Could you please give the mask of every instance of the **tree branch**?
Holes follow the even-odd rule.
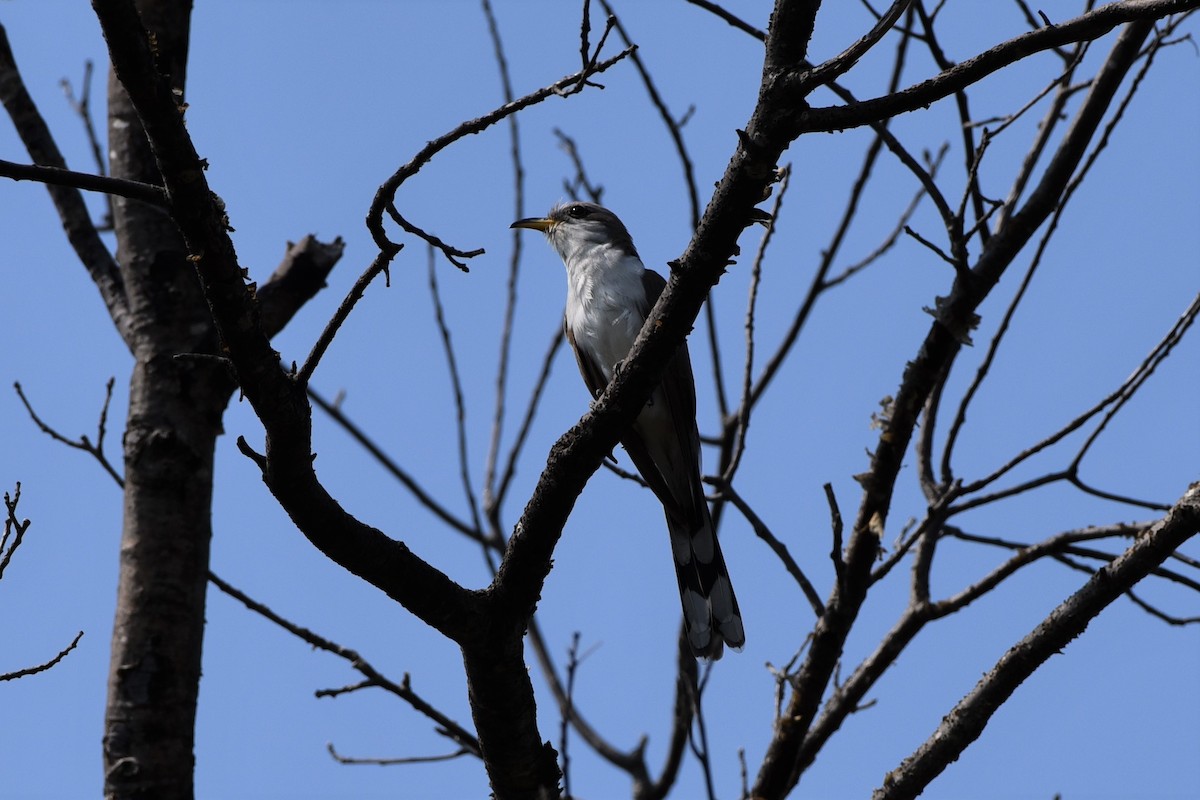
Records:
[[[797,112],[797,133],[844,130],[865,125],[925,107],[979,81],[998,70],[1036,53],[1083,41],[1096,39],[1125,23],[1154,21],[1163,17],[1200,8],[1200,0],[1127,0],[1123,2],[1109,3],[1069,21],[1025,33],[958,64],[930,79],[899,92],[843,106],[807,108]],[[802,69],[786,80],[802,99],[811,88]]]
[[[48,190],[71,246],[96,285],[119,333],[126,338],[129,312],[123,280],[115,260],[101,240],[79,191],[67,185],[48,185]],[[0,24],[0,98],[35,165],[66,171],[66,163],[48,127],[24,85],[8,41],[5,29]]]
[[[0,177],[8,177],[17,181],[28,180],[45,184],[49,186],[68,187],[124,197],[144,202],[160,207],[165,207],[167,202],[165,192],[161,187],[136,181],[74,171],[62,168],[48,166],[24,165],[0,159]]]
[[[916,797],[981,734],[995,712],[1033,672],[1082,633],[1092,619],[1170,556],[1172,552],[1200,531],[1200,483],[1193,484],[1167,515],[1142,536],[1118,559],[1097,571],[1080,589],[1056,608],[1033,630],[1007,652],[966,697],[952,709],[935,731],[900,767],[888,774],[882,786],[873,793],[873,800],[903,800]]]

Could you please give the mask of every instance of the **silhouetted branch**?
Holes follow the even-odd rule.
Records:
[[[512,244],[495,384],[495,395],[492,427],[485,462],[482,494],[483,511],[492,528],[493,536],[500,536],[499,507],[496,492],[496,472],[505,415],[509,360],[511,352],[512,331],[517,299],[517,287],[524,239],[519,229],[511,229]],[[525,217],[524,204],[524,168],[521,160],[519,123],[516,114],[508,117],[510,144],[510,157],[513,173],[513,220]],[[492,43],[504,101],[513,102],[514,95],[506,57],[496,18],[489,0],[482,0],[482,6]],[[582,37],[585,55],[587,38],[585,33]],[[584,20],[587,25],[587,4],[584,5]]]
[[[717,4],[706,0],[687,0],[689,3],[709,11],[732,26],[762,41],[766,40],[766,34],[761,30],[752,26]]]
[[[79,191],[72,186],[47,184],[47,188],[71,245],[80,261],[96,285],[117,328],[123,337],[127,337],[128,310],[123,279],[115,260],[101,239]],[[67,171],[67,165],[46,123],[25,87],[10,47],[4,27],[0,24],[0,98],[33,162],[41,167]]]
[[[450,247],[440,240],[405,221],[392,205],[396,193],[403,182],[414,175],[440,151],[466,136],[479,133],[501,120],[553,95],[565,96],[582,90],[588,77],[603,72],[630,54],[635,49],[631,47],[612,57],[511,102],[506,103],[481,117],[462,123],[449,132],[432,140],[409,161],[390,176],[378,189],[367,217],[367,225],[382,254],[386,254],[389,260],[399,251],[400,246],[390,241],[383,229],[382,216],[386,210],[410,233],[418,236],[443,252],[449,260],[461,269],[466,267],[454,257],[469,257],[480,254],[483,250],[463,251]]]
[[[1108,420],[1145,383],[1155,370],[1170,354],[1200,314],[1200,295],[1197,295],[1172,327],[1124,382],[1100,401],[1055,432],[1020,452],[1006,463],[985,477],[961,486],[955,493],[958,498],[975,494],[996,481],[1020,464],[1038,453],[1059,442],[1105,410],[1109,409],[1103,420]],[[1096,432],[1089,436],[1068,468],[1032,479],[1004,490],[963,500],[952,506],[951,511],[956,514],[1056,480],[1068,480],[1074,478],[1086,449],[1102,427],[1098,426]]]
[[[381,273],[388,269],[389,259],[381,255],[377,256],[355,282],[333,316],[322,331],[300,369],[294,376],[294,380],[301,386],[306,386],[320,361],[336,334],[366,290],[370,283]]]
[[[1069,44],[1097,39],[1123,24],[1152,22],[1167,16],[1200,8],[1200,0],[1127,0],[1127,2],[1106,4],[1066,22],[1028,32],[999,44],[976,56],[958,63],[934,77],[901,91],[862,101],[856,105],[808,108],[797,122],[796,136],[808,132],[851,129],[926,107],[1032,54]],[[787,83],[801,93],[810,88],[806,73],[800,69]]]
[[[868,469],[860,478],[864,493],[846,546],[845,579],[835,588],[826,604],[826,619],[834,622],[817,626],[805,662],[800,666],[791,700],[767,752],[753,791],[764,796],[781,796],[791,789],[813,754],[804,746],[827,685],[840,659],[844,644],[868,589],[897,478],[921,410],[957,354],[977,318],[975,310],[1010,265],[1014,257],[1056,208],[1123,80],[1154,25],[1143,21],[1126,26],[1098,73],[1088,95],[1030,197],[1005,227],[995,232],[968,275],[957,270],[950,294],[939,301],[933,326],[912,361],[908,363]],[[986,64],[997,58],[1016,58],[1011,43],[963,64]],[[865,101],[856,107],[856,113],[873,102]],[[951,80],[943,88],[956,89]],[[1025,36],[1042,36],[1041,30]],[[1140,8],[1157,4],[1139,3]]]
[[[338,753],[332,743],[327,743],[327,752],[339,763],[347,765],[365,765],[388,766],[435,763],[453,760],[465,755],[479,755],[467,748],[460,748],[452,753],[432,756],[422,756],[387,758],[368,758],[344,756]]]
[[[408,674],[398,684],[385,677],[356,651],[337,644],[305,628],[293,623],[210,572],[209,581],[220,590],[241,603],[247,608],[265,618],[313,647],[333,654],[345,660],[367,680],[357,687],[374,686],[385,690],[402,699],[417,711],[436,723],[436,731],[460,745],[464,753],[480,756],[479,741],[464,728],[436,709],[412,690]]]
[[[1023,681],[1051,657],[1061,652],[1075,638],[1081,634],[1093,618],[1170,556],[1172,552],[1200,531],[1200,484],[1194,484],[1165,516],[1135,541],[1125,553],[1091,577],[1079,590],[1061,604],[1033,630],[1007,652],[966,697],[945,716],[935,732],[899,767],[887,775],[882,786],[873,793],[873,800],[897,800],[915,797],[980,735],[993,714],[1016,690]]]
[[[113,178],[101,175],[77,172],[68,169],[49,166],[23,165],[0,159],[0,177],[7,177],[18,181],[29,180],[52,186],[67,187],[129,198],[161,207],[168,205],[165,193],[162,187],[130,180]]]
[[[507,462],[495,493],[495,501],[497,509],[507,495],[508,490],[516,471],[516,464],[536,415],[542,395],[547,385],[550,372],[556,355],[565,340],[563,325],[556,325],[550,344],[542,360],[542,365],[534,384],[531,396],[526,406],[525,413],[509,452]]]
[[[330,402],[310,387],[306,388],[309,399],[355,440],[388,472],[394,477],[424,506],[449,527],[463,535],[482,544],[487,541],[482,532],[474,528],[454,515],[435,499],[405,470],[382,450],[380,446],[346,415],[339,404]]]
[[[742,514],[750,524],[756,535],[766,543],[776,555],[800,588],[818,620],[824,614],[824,605],[814,586],[791,555],[787,548],[772,532],[769,528],[730,484],[718,479],[710,479],[709,482],[718,487],[721,498],[729,500]]]
[[[7,681],[17,679],[45,671],[53,667],[69,654],[77,645],[85,633],[81,630],[74,638],[71,643],[62,650],[50,660],[42,664],[6,673],[0,673],[0,681]]]
[[[450,331],[446,322],[438,286],[433,250],[431,246],[428,252],[428,282],[435,315],[435,320],[442,344],[454,399],[460,479],[474,528],[478,530],[482,530],[478,504],[472,484],[468,451],[468,440],[466,430],[466,411],[462,385]]]
[[[733,415],[725,417],[725,437],[731,437],[730,454],[721,471],[721,478],[727,485],[732,481],[744,453],[752,406],[752,399],[755,341],[754,332],[758,293],[764,259],[777,225],[782,206],[789,184],[791,169],[790,163],[780,171],[779,183],[770,217],[751,266],[745,322],[745,351],[741,394],[738,407]]]
[[[91,442],[86,434],[81,436],[76,440],[69,439],[47,424],[38,416],[26,396],[19,382],[13,383],[14,389],[30,417],[40,430],[56,441],[67,446],[87,453],[93,457],[120,487],[124,488],[124,480],[104,453],[104,443],[107,427],[107,417],[112,395],[115,379],[111,377],[106,383],[106,395],[99,416],[95,443]]]

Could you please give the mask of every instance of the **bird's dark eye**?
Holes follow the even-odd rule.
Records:
[[[590,210],[584,206],[580,205],[573,205],[567,209],[567,212],[570,217],[577,219],[582,219],[590,215]]]

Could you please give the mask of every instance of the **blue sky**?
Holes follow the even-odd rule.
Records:
[[[276,341],[285,359],[300,359],[374,252],[362,220],[377,186],[431,138],[503,101],[484,18],[476,3],[199,3],[194,18],[188,88],[188,126],[229,213],[240,258],[260,282],[304,233],[348,241],[329,284]],[[130,359],[64,237],[43,188],[0,180],[0,259],[6,324],[0,366],[0,489],[23,483],[21,511],[34,525],[0,586],[0,672],[45,660],[84,629],[81,646],[51,672],[1,686],[0,758],[7,796],[56,798],[96,795],[121,512],[120,491],[95,464],[38,433],[8,386],[19,380],[40,414],[67,435],[93,434],[106,379],[116,376],[107,452],[118,460]],[[969,419],[959,447],[959,474],[982,476],[1099,400],[1130,373],[1186,307],[1200,283],[1200,153],[1193,145],[1200,60],[1187,44],[1166,50],[1070,210]],[[513,238],[508,223],[559,201],[572,168],[552,133],[558,127],[576,139],[606,204],[624,218],[647,265],[661,269],[685,247],[690,213],[673,147],[629,63],[599,78],[606,88],[540,104],[520,117],[528,206],[514,209],[506,126],[458,142],[401,190],[396,203],[414,221],[462,248],[486,247],[467,274],[435,264],[465,383],[471,476],[478,494],[491,422],[501,308]],[[1188,797],[1199,793],[1200,641],[1195,630],[1166,627],[1122,599],[1026,683],[971,749],[926,792],[926,797]],[[198,797],[483,797],[488,789],[477,762],[383,768],[336,765],[324,747],[352,756],[425,756],[452,750],[422,717],[380,691],[316,700],[312,691],[356,682],[357,674],[212,591],[195,754]],[[893,392],[930,323],[922,308],[948,289],[951,269],[905,237],[889,258],[823,300],[754,422],[738,489],[785,542],[824,595],[830,586],[828,514],[821,485],[830,481],[850,517],[879,399]],[[669,728],[677,606],[660,509],[650,494],[601,471],[575,506],[542,599],[544,633],[561,656],[577,629],[591,654],[580,668],[576,695],[591,722],[622,748],[648,734],[650,762],[657,770]],[[231,404],[218,450],[213,571],[296,622],[352,648],[466,725],[470,722],[457,650],[373,589],[324,559],[293,529],[233,440],[261,441],[262,431],[247,406]],[[373,284],[321,363],[313,385],[330,396],[345,390],[344,410],[453,511],[466,515],[455,452],[453,403],[427,289],[427,254],[418,241],[406,240],[388,288]],[[850,718],[803,780],[798,797],[861,797],[917,745],[999,656],[1084,579],[1049,562],[1028,569],[972,608],[927,630],[871,693],[877,705]],[[753,775],[770,735],[774,686],[767,664],[786,664],[812,622],[802,596],[741,518],[729,513],[721,532],[747,626],[748,646],[716,667],[705,700],[719,797],[738,796],[740,747]],[[684,2],[617,6],[673,112],[696,108],[684,130],[702,195],[723,170],[753,104],[762,58],[759,44]],[[1193,333],[1100,439],[1082,469],[1095,486],[1171,503],[1198,474],[1197,344]],[[847,197],[867,134],[805,136],[783,156],[795,171],[760,289],[759,364],[785,329]],[[103,41],[86,2],[8,0],[0,12],[26,81],[73,168],[91,170],[85,139],[57,84],[106,59]],[[348,508],[470,587],[488,581],[478,549],[442,527],[319,413],[314,436],[319,475]],[[528,233],[520,278],[505,443],[512,435],[562,310],[563,270],[553,252]],[[578,3],[497,3],[516,93],[537,89],[578,68]],[[1055,486],[962,517],[973,532],[1030,542],[1081,525],[1148,519],[1153,514]],[[586,410],[587,397],[569,356],[561,352],[503,517],[514,523],[551,443]],[[916,188],[904,169],[884,158],[839,263],[860,259],[889,233]],[[739,382],[748,265],[761,233],[751,229],[741,240],[745,255],[714,291],[729,386]],[[1015,10],[950,3],[945,37],[956,61],[1025,29]],[[1057,74],[1058,61],[1045,55],[982,83],[973,102],[979,118],[1012,111]],[[956,117],[945,102],[895,121],[895,131],[915,153],[951,141],[945,175],[951,197],[962,184]],[[906,570],[871,596],[843,659],[846,673],[894,622],[906,602]],[[950,595],[997,564],[997,553],[947,542],[935,567],[934,593]],[[1000,196],[1040,117],[1040,108],[998,140],[981,174],[988,192]],[[628,782],[572,739],[572,786],[586,798],[627,796]],[[812,48],[813,60],[836,54],[866,29],[863,12],[826,4]],[[947,393],[961,394],[1018,281],[1014,271],[981,310],[983,323]],[[884,544],[922,507],[910,463],[902,473]],[[711,365],[695,339],[701,432],[716,430]],[[1195,615],[1195,597],[1166,586],[1145,587],[1143,596],[1180,615]],[[873,58],[846,80],[861,98],[879,93],[887,78]],[[1024,478],[1064,466],[1082,441],[1078,436],[1019,472]],[[26,156],[7,122],[0,124],[0,158],[22,162]],[[558,713],[541,693],[542,735],[558,740]],[[767,3],[728,3],[740,15],[764,27]],[[702,778],[689,762],[677,796],[698,796]],[[938,220],[924,208],[911,224],[932,239]],[[928,59],[913,56],[908,82],[933,74]],[[1076,5],[1059,3],[1046,13],[1065,20]]]

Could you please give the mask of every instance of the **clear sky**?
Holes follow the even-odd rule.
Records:
[[[300,359],[374,251],[362,220],[377,186],[431,138],[503,102],[484,16],[476,2],[197,3],[187,94],[189,128],[233,223],[240,258],[260,282],[303,234],[345,238],[346,254],[323,291],[276,341],[285,359]],[[0,586],[0,673],[47,659],[84,629],[81,645],[52,671],[0,687],[0,759],[5,797],[96,797],[102,784],[100,745],[121,516],[121,493],[97,465],[38,433],[8,386],[19,380],[40,414],[67,435],[93,434],[107,378],[116,376],[107,452],[118,460],[131,362],[86,274],[69,249],[43,187],[0,179],[0,264],[5,322],[0,364],[0,489],[23,483],[21,510],[34,524]],[[1188,44],[1165,50],[1067,215],[962,435],[959,472],[982,476],[1113,391],[1160,339],[1200,288],[1199,57]],[[514,209],[507,126],[459,142],[402,189],[396,203],[413,221],[462,248],[487,248],[464,275],[439,258],[435,266],[465,387],[471,486],[478,495],[493,411],[495,366],[514,219],[547,210],[573,171],[552,130],[574,137],[607,205],[624,218],[647,265],[660,269],[687,244],[690,212],[673,147],[630,63],[597,79],[607,88],[544,103],[519,116],[528,205]],[[1200,796],[1200,641],[1195,628],[1170,628],[1121,599],[1021,688],[976,744],[927,791],[928,798],[1179,798]],[[198,797],[486,797],[486,777],[476,761],[383,768],[335,764],[325,744],[348,756],[401,757],[451,752],[425,719],[380,690],[316,700],[313,691],[357,682],[345,662],[309,647],[214,590],[210,602],[196,745]],[[893,392],[931,322],[922,309],[950,287],[951,269],[907,237],[888,258],[823,300],[753,424],[738,487],[826,595],[831,579],[826,481],[852,516],[880,399]],[[590,654],[579,670],[576,697],[592,724],[622,748],[648,734],[650,762],[657,771],[669,726],[678,607],[660,510],[650,493],[601,471],[579,501],[559,547],[541,606],[550,647],[562,656],[576,630]],[[469,726],[461,664],[456,649],[373,589],[324,559],[289,523],[233,440],[263,438],[247,405],[232,403],[218,447],[213,571],[289,618],[360,652],[378,668]],[[389,289],[373,284],[318,369],[313,386],[330,396],[345,391],[343,409],[456,514],[467,515],[456,456],[453,401],[429,300],[426,250],[404,238]],[[1048,562],[1026,570],[980,603],[926,631],[871,693],[876,705],[850,718],[803,780],[797,797],[863,797],[923,739],[1005,650],[1084,580],[1082,574]],[[739,795],[739,747],[754,774],[771,732],[775,667],[791,659],[812,622],[801,593],[743,520],[730,512],[721,533],[746,622],[748,647],[716,665],[705,703],[719,797]],[[665,0],[616,7],[675,115],[694,109],[684,129],[702,197],[723,170],[756,98],[761,45],[693,6]],[[1105,433],[1083,464],[1084,479],[1106,489],[1170,504],[1199,473],[1198,345],[1193,332]],[[783,156],[795,172],[760,290],[759,363],[779,339],[845,204],[867,134],[806,136]],[[59,79],[80,80],[86,58],[105,64],[105,46],[86,2],[5,0],[0,13],[26,81],[73,169],[93,169],[81,125],[64,100]],[[315,433],[318,473],[345,506],[470,587],[489,580],[478,549],[441,525],[319,413]],[[563,270],[552,251],[528,233],[520,278],[505,443],[510,443],[563,305]],[[499,3],[497,13],[518,95],[577,70],[579,3]],[[1155,515],[1054,486],[960,519],[972,532],[1028,542],[1084,525],[1148,519]],[[560,353],[503,517],[514,523],[552,442],[585,411],[588,399],[568,354]],[[885,157],[838,264],[856,262],[887,236],[916,188],[910,175]],[[946,10],[947,56],[959,61],[1026,28],[1014,6],[957,2]],[[728,384],[739,385],[748,265],[761,231],[743,235],[744,256],[714,291]],[[981,84],[974,101],[979,118],[1012,112],[1059,73],[1058,58],[1044,55]],[[949,104],[899,119],[894,129],[914,153],[951,142],[945,170],[952,197],[962,184],[960,140]],[[846,651],[843,675],[875,645],[906,603],[907,570],[871,596]],[[936,566],[933,592],[944,597],[977,579],[1003,556],[947,542]],[[826,3],[811,50],[814,61],[836,54],[868,27],[859,5]],[[571,739],[572,788],[588,799],[628,796],[628,781]],[[1001,138],[982,173],[986,193],[1001,197],[1042,109]],[[957,401],[1018,283],[1015,271],[980,310],[983,322],[947,394]],[[694,343],[702,433],[717,430],[712,373],[699,325]],[[923,509],[910,463],[902,473],[884,544]],[[1196,615],[1196,595],[1155,584],[1142,594],[1176,615]],[[1066,466],[1082,439],[1075,437],[1017,475],[1025,478]],[[878,94],[887,76],[872,59],[846,81],[862,97]],[[0,122],[0,159],[28,160],[7,121]],[[540,693],[541,731],[558,745],[558,713]],[[764,28],[768,2],[728,3],[741,16]],[[689,760],[677,797],[699,797],[702,776]],[[938,241],[938,220],[924,209],[911,224]],[[914,56],[906,82],[933,74],[927,58]],[[1046,5],[1053,20],[1070,18],[1076,3]],[[1109,49],[1111,36],[1095,45],[1088,66]]]

